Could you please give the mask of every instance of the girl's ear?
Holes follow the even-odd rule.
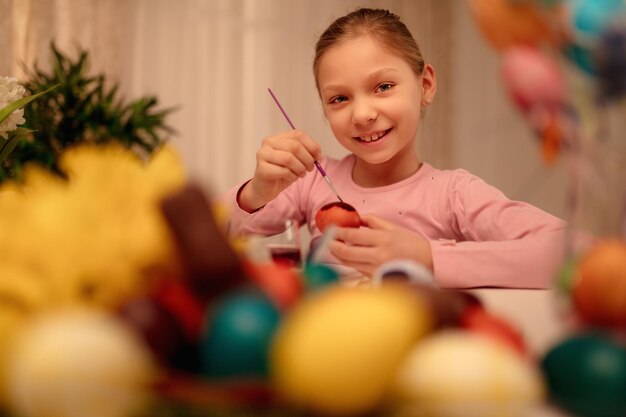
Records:
[[[422,88],[422,95],[421,102],[422,106],[426,106],[430,104],[434,98],[437,88],[436,76],[434,68],[430,64],[426,64],[423,71],[421,78]]]

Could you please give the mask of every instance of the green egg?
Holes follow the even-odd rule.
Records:
[[[602,334],[587,333],[577,335],[563,341],[551,349],[544,357],[541,364],[546,380],[551,398],[554,403],[566,410],[580,417],[621,417],[626,416],[626,348]]]
[[[214,310],[207,321],[206,331],[202,337],[200,349],[203,366],[203,373],[210,378],[220,379],[243,378],[265,378],[268,374],[268,352],[274,333],[280,322],[280,314],[269,298],[259,291],[251,290],[241,290],[225,298]]]
[[[309,291],[314,291],[329,285],[337,283],[339,276],[336,270],[327,265],[318,263],[307,263],[304,270],[304,274],[306,287]]]
[[[578,265],[579,259],[576,257],[571,257],[566,260],[560,268],[557,273],[556,282],[556,289],[561,293],[568,295],[571,293],[572,288],[575,283],[575,279],[578,273]]]

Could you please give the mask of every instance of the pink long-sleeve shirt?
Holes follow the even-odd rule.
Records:
[[[394,184],[382,187],[366,188],[356,185],[351,174],[356,159],[352,154],[340,160],[324,158],[321,163],[343,200],[355,207],[360,214],[371,213],[422,235],[431,241],[435,282],[441,287],[456,288],[483,287],[546,288],[551,285],[556,271],[562,260],[563,239],[566,226],[565,222],[527,203],[509,200],[502,192],[464,170],[438,170],[426,163],[412,176]],[[323,178],[315,169],[294,183],[263,208],[251,214],[240,208],[237,202],[237,193],[242,184],[237,185],[220,197],[221,201],[229,206],[231,211],[229,233],[271,235],[279,231],[285,219],[297,219],[309,228],[312,246],[321,235],[315,224],[315,215],[322,206],[337,199]],[[325,263],[338,263],[337,259],[328,254]]]

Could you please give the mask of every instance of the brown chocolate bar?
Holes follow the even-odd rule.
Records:
[[[161,209],[169,226],[178,249],[188,283],[194,292],[201,298],[205,300],[213,298],[240,284],[245,280],[245,276],[242,265],[238,256],[229,243],[213,217],[210,204],[203,190],[197,184],[188,184],[179,191],[165,198],[161,204]]]

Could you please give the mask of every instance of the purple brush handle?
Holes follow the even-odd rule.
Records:
[[[319,162],[315,159],[314,163],[319,172],[320,172],[332,190],[336,195],[340,202],[344,202],[338,194],[335,188],[330,180]],[[272,97],[275,102],[285,118],[292,129],[296,129],[294,125],[284,109],[273,92],[269,87],[268,92]]]

